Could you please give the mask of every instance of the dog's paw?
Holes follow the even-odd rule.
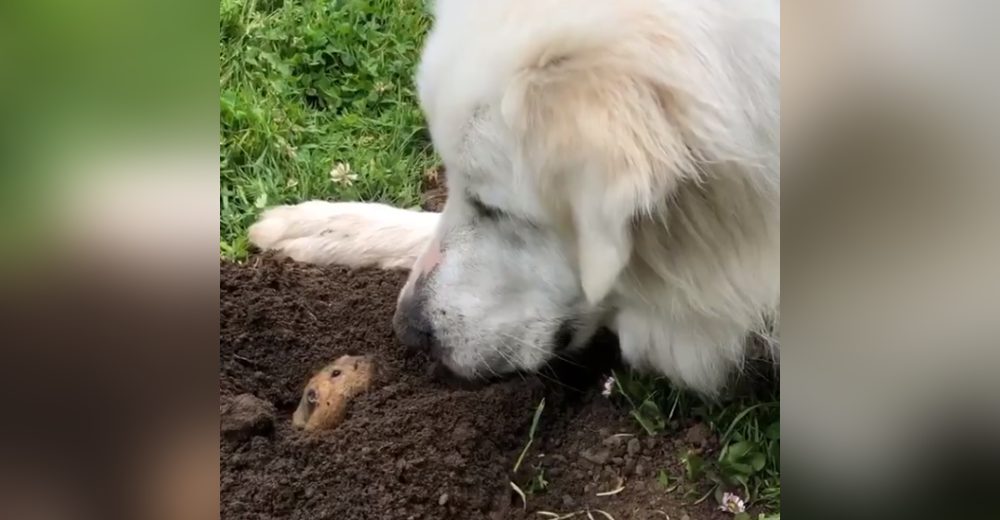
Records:
[[[322,234],[324,230],[345,222],[338,222],[337,215],[349,217],[350,213],[350,204],[329,203],[321,201],[311,201],[293,205],[286,205],[273,207],[266,210],[260,215],[256,223],[249,228],[249,240],[260,249],[280,249],[280,244],[287,241]]]
[[[266,210],[249,230],[249,240],[261,250],[272,250],[297,261],[325,265],[333,264],[354,267],[375,266],[383,268],[409,268],[432,237],[438,220],[438,214],[404,210],[381,204],[367,203],[311,201],[293,205],[278,206]]]

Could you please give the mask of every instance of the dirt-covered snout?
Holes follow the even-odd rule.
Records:
[[[440,239],[435,239],[420,256],[411,271],[406,283],[400,293],[397,303],[397,307],[393,319],[393,327],[402,344],[415,350],[429,352],[433,357],[437,357],[439,346],[434,337],[433,330],[427,310],[426,299],[427,295],[426,280],[440,263],[442,258],[441,243]]]
[[[374,374],[374,364],[370,358],[363,356],[342,356],[332,363],[328,364],[311,377],[304,390],[298,406],[293,415],[293,425],[308,431],[329,429],[338,425],[344,419],[350,399],[365,391],[370,387]]]

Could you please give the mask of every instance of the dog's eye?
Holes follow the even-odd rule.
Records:
[[[337,369],[335,369],[331,371],[331,377],[337,377],[341,375],[341,370]]]

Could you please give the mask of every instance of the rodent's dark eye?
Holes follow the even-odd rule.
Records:
[[[340,374],[341,376],[341,371],[338,369],[333,369],[331,373],[331,377],[338,377]]]
[[[313,389],[309,389],[306,394],[306,401],[310,404],[314,404],[317,402],[318,398],[316,391]]]

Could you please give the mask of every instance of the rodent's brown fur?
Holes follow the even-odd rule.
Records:
[[[373,362],[365,356],[342,356],[316,373],[307,383],[298,407],[293,416],[293,425],[308,431],[332,429],[342,422],[346,414],[347,406],[351,399],[369,388],[372,380]],[[333,376],[334,371],[339,371],[339,375]],[[315,396],[310,401],[310,395]]]

